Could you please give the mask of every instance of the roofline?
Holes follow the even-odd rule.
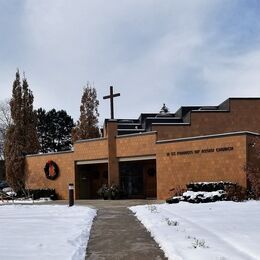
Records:
[[[254,99],[258,100],[259,99],[260,101],[260,97],[229,97],[228,99],[224,101],[224,102],[228,100],[229,99]]]
[[[99,138],[85,139],[77,140],[75,143],[75,144],[84,142],[88,142],[99,141],[107,140],[107,138],[105,137],[101,137]]]
[[[247,131],[239,131],[237,132],[233,132],[217,134],[207,135],[202,136],[188,137],[172,139],[164,140],[159,140],[155,143],[157,144],[161,144],[173,142],[189,141],[196,140],[206,139],[213,138],[218,138],[231,136],[240,135],[247,135],[260,136],[260,134],[258,133]]]
[[[163,116],[155,117],[158,119],[166,119],[164,120],[171,119],[183,119],[180,117],[174,117],[165,115]],[[148,117],[145,119],[155,119],[152,117]]]
[[[58,155],[62,154],[73,153],[75,152],[71,150],[67,151],[63,151],[53,152],[46,153],[36,154],[29,154],[24,157],[31,157],[42,156],[55,155],[59,154]]]
[[[230,103],[230,100],[260,100],[260,97],[230,97],[226,99],[218,105],[214,106],[197,105],[185,106],[181,106],[177,109],[175,113],[169,113],[169,118],[173,118],[170,116],[175,116],[181,109],[187,107],[185,108],[197,107],[195,108],[212,107],[219,107],[226,102]],[[156,113],[152,112],[151,113],[147,112],[148,113],[140,113],[139,117],[134,119],[133,118],[127,119],[128,118],[122,119],[105,119],[104,122],[105,123],[109,121],[118,122],[120,120],[129,120],[127,121],[136,120],[140,120],[141,116],[147,114],[157,115],[160,113]],[[191,110],[187,113],[187,117],[189,113],[190,114],[194,112],[230,112],[230,104],[228,104],[228,110],[202,110]],[[176,119],[180,118],[181,117],[176,117]],[[159,118],[163,118],[165,117],[161,117]],[[146,118],[149,119],[149,117]],[[126,121],[125,123],[127,123]]]
[[[189,111],[194,113],[195,111],[195,113],[197,112],[201,113],[202,112],[218,112],[216,113],[223,112],[230,112],[230,110],[216,110],[218,109],[214,110],[206,110],[200,109],[202,110],[193,110]]]
[[[151,135],[156,134],[157,136],[157,131],[148,131],[150,132],[138,133],[131,134],[121,135],[117,135],[116,138],[132,137],[147,135]]]
[[[150,125],[154,126],[161,125],[168,125],[181,126],[192,125],[189,123],[153,123]]]
[[[140,131],[141,132],[146,130],[144,129],[133,129],[129,128],[127,129],[117,129],[117,131],[120,131],[125,132],[123,131],[127,132],[125,131],[131,131],[136,132]]]

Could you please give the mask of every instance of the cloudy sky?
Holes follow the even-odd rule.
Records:
[[[92,0],[0,0],[0,100],[10,97],[16,68],[24,71],[35,97],[35,107],[64,109],[76,120],[79,115],[79,107],[83,86],[89,81],[96,87],[100,104],[100,121],[109,116],[109,102],[101,98],[109,92],[109,86],[113,85],[115,90],[121,93],[115,104],[116,109],[115,114],[117,118],[131,117],[136,118],[142,112],[158,112],[164,102],[173,113],[180,105],[217,105],[229,97],[260,96],[260,0],[192,0],[188,1],[162,0]]]

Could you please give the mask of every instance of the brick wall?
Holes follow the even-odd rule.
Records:
[[[124,137],[117,137],[116,141],[117,147],[117,156],[120,157],[127,157],[136,156],[151,155],[156,153],[156,149],[155,145],[156,139],[157,137],[155,132],[144,134],[131,135]]]
[[[101,159],[108,158],[108,151],[107,146],[108,148],[108,142],[107,138],[99,138],[101,139],[96,139],[86,140],[80,141],[74,144],[74,154],[75,160],[88,160]]]
[[[56,191],[60,199],[67,199],[67,188],[69,183],[75,183],[75,162],[81,160],[89,160],[102,159],[107,158],[108,154],[107,145],[107,139],[103,138],[105,139],[100,139],[88,141],[89,140],[77,142],[74,146],[74,152],[57,153],[29,156],[26,157],[26,187],[31,189],[46,188],[54,188]],[[59,167],[60,171],[59,177],[54,180],[50,180],[46,178],[44,171],[44,167],[47,161],[54,160]]]
[[[187,183],[205,181],[230,181],[239,183],[241,185],[246,186],[246,178],[243,169],[246,162],[246,135],[240,135],[238,136],[230,136],[218,138],[212,138],[179,142],[161,143],[157,145],[157,154],[156,158],[157,162],[157,195],[159,199],[165,199],[174,193],[170,190],[174,188],[185,188]],[[216,148],[220,148],[223,147],[233,147],[233,150],[227,151],[216,152]],[[188,152],[181,155],[171,155],[175,152],[184,152],[184,151]],[[195,155],[195,150],[199,151],[201,152]],[[213,153],[210,149],[215,149]],[[192,150],[194,154],[190,154]]]
[[[58,195],[59,199],[67,199],[67,188],[69,183],[74,183],[74,169],[73,152],[68,153],[59,153],[46,155],[30,156],[26,157],[26,187],[31,189],[46,188],[54,188]],[[48,160],[52,160],[56,162],[59,168],[59,177],[54,180],[50,180],[46,178],[44,170],[45,165]]]
[[[260,132],[260,99],[230,99],[230,103],[229,112],[213,111],[192,111],[190,117],[190,124],[182,125],[164,125],[154,125],[152,128],[153,131],[158,131],[158,140],[177,138],[197,136],[223,133],[239,131],[245,131]]]

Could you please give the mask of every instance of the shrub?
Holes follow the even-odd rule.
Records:
[[[237,184],[233,184],[225,187],[226,196],[226,200],[236,201],[238,202],[246,200],[248,198],[247,193],[247,189]]]
[[[171,197],[166,200],[166,203],[172,204],[173,203],[178,203],[179,201],[183,201],[191,203],[204,203],[220,201],[226,200],[237,201],[242,201],[248,199],[248,193],[246,189],[239,185],[230,182],[226,182],[220,181],[222,182],[203,182],[193,183],[187,184],[188,191],[182,193],[181,196],[177,196]]]
[[[171,191],[173,195],[176,196],[182,196],[183,192],[187,191],[183,188],[180,187],[182,186],[177,186],[174,188],[170,189],[170,193]]]
[[[24,197],[25,195],[26,194],[36,200],[42,198],[49,198],[53,200],[55,200],[57,199],[57,195],[55,191],[55,189],[25,189],[27,190],[20,191],[17,193],[17,197]]]
[[[110,190],[107,186],[106,184],[103,184],[101,188],[98,189],[97,193],[99,197],[99,198],[108,199],[110,198]]]
[[[183,196],[178,196],[176,197],[171,197],[166,199],[166,203],[171,204],[179,203],[181,201],[182,197]]]
[[[0,182],[0,190],[5,188],[10,186],[8,184],[6,181],[2,180]]]
[[[120,189],[118,185],[113,184],[110,188],[105,184],[103,184],[101,188],[97,191],[99,198],[106,199],[104,200],[110,199],[115,200],[124,198],[122,190]]]
[[[224,190],[226,186],[232,185],[232,183],[230,182],[225,182],[221,181],[219,182],[200,182],[190,183],[186,185],[188,190],[196,192],[200,191],[211,192],[220,190]]]
[[[248,190],[250,198],[256,199],[260,199],[260,169],[255,167],[252,167],[248,165],[248,166],[245,167],[245,171],[247,176],[248,188]]]

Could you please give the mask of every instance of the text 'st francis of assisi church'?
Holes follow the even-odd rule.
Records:
[[[72,151],[52,153],[48,154],[30,155],[26,156],[26,187],[31,189],[48,188],[54,188],[60,199],[67,199],[68,184],[73,183],[75,187],[75,199],[96,199],[98,189],[104,184],[117,184],[122,188],[129,198],[149,198],[166,199],[173,194],[174,189],[185,188],[187,183],[210,181],[229,181],[247,187],[247,181],[244,167],[248,162],[258,164],[253,148],[255,140],[260,137],[260,98],[230,98],[216,106],[183,106],[174,113],[170,113],[165,106],[159,113],[143,113],[136,119],[106,119],[102,131],[102,137],[97,139],[79,140],[74,145]],[[59,169],[59,176],[53,180],[46,178],[44,167],[48,161],[54,161]]]

